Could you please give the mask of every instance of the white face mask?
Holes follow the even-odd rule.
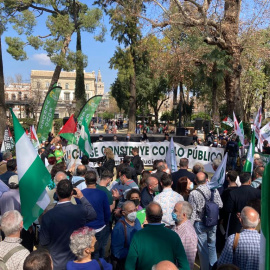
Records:
[[[136,218],[137,214],[136,212],[131,212],[133,213],[129,213],[127,216],[127,219],[132,222],[134,222]]]
[[[56,149],[60,149],[60,146],[56,146]]]

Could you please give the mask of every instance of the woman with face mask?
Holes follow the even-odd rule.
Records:
[[[122,206],[122,216],[115,226],[112,232],[111,239],[111,248],[112,258],[114,269],[124,270],[125,261],[128,253],[130,244],[132,239],[132,237],[135,233],[141,229],[141,225],[139,221],[136,217],[137,213],[136,211],[136,207],[133,201],[125,201]]]
[[[95,234],[95,230],[88,227],[83,227],[73,232],[70,238],[70,248],[72,252],[77,258],[76,260],[67,262],[66,270],[85,270],[87,269],[100,270],[102,265],[104,270],[112,270],[112,265],[108,263],[102,258],[96,260],[91,258],[91,254],[95,249],[96,239]]]
[[[184,177],[179,178],[176,186],[176,190],[175,191],[182,195],[185,201],[188,201],[189,193],[190,195],[191,190],[193,190],[194,186],[193,182],[189,181],[191,180],[185,176],[182,176]]]

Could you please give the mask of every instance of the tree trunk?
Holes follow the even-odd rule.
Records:
[[[51,81],[49,88],[49,90],[52,89],[53,85],[58,82],[62,68],[62,66],[58,65],[56,65]],[[61,49],[61,53],[63,57],[65,56],[68,49],[69,44],[71,41],[71,37],[72,33],[71,35],[67,36],[64,41],[62,51]]]
[[[175,107],[174,105],[177,104],[177,94],[178,86],[174,86],[173,88],[173,108],[174,116],[173,114],[174,118],[175,125],[176,127],[176,118],[177,120],[176,115],[177,115],[176,112],[177,111],[174,107]]]
[[[129,119],[128,132],[133,134],[134,132],[135,134],[136,122],[136,79],[135,70],[134,73],[130,78],[130,89],[129,106],[129,115],[128,113]]]
[[[217,96],[218,90],[218,83],[215,77],[217,72],[217,64],[215,61],[212,70],[213,79],[212,90],[212,116],[214,123],[219,123],[220,121],[220,116],[219,112]]]
[[[155,122],[157,126],[158,124],[158,113],[159,111],[157,106],[156,108],[154,108]]]
[[[262,109],[262,121],[263,121],[265,117],[264,118],[265,115],[265,111],[264,113],[265,107],[266,93],[266,91],[264,91],[262,97],[261,107]]]
[[[78,57],[77,55],[76,64],[76,72],[75,91],[76,106],[75,115],[77,116],[82,108],[86,102],[85,91],[84,72],[83,61],[82,57]],[[77,53],[81,52],[81,37],[80,28],[78,28],[77,31],[77,40],[76,51]]]
[[[0,141],[2,142],[4,138],[4,134],[6,126],[6,111],[5,102],[4,83],[4,79],[3,66],[2,53],[1,40],[1,36],[3,35],[0,35]]]
[[[221,31],[225,41],[225,45],[222,49],[226,51],[231,57],[230,63],[232,68],[232,72],[228,72],[225,76],[225,87],[228,113],[232,114],[233,111],[239,116],[243,119],[243,104],[241,94],[240,83],[240,79],[242,68],[240,63],[241,53],[242,49],[239,43],[239,16],[241,8],[241,0],[226,0],[224,7],[225,7],[224,14],[224,21],[221,27]]]
[[[183,82],[180,82],[180,95],[179,110],[179,125],[177,126],[182,127],[182,115],[183,109],[182,111],[183,103],[183,94],[184,96]]]

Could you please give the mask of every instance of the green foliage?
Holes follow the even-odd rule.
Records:
[[[175,120],[173,118],[173,111],[167,111],[163,113],[160,118],[160,121],[164,121],[169,122],[167,121],[171,121]]]
[[[60,129],[63,125],[63,119],[61,118],[59,119],[54,119],[53,125],[54,127],[54,133],[55,135],[59,133]]]
[[[107,112],[105,111],[102,115],[103,119],[108,120],[113,119],[114,118],[114,114],[109,112]]]
[[[9,18],[8,21],[17,32],[19,36],[15,37],[16,38],[7,37],[6,40],[8,47],[7,51],[17,60],[23,60],[27,59],[27,54],[25,50],[27,44],[35,49],[44,49],[47,53],[53,63],[62,67],[63,69],[68,71],[76,69],[76,64],[77,54],[67,49],[69,43],[72,35],[78,28],[89,33],[94,33],[98,27],[100,28],[100,32],[95,33],[95,38],[103,42],[106,29],[101,21],[102,17],[102,11],[97,8],[88,8],[88,6],[76,0],[72,1],[56,0],[46,0],[42,1],[38,0],[33,1],[27,0],[15,1],[17,0],[4,0],[4,12],[7,17],[12,14]],[[46,26],[49,33],[47,36],[33,35],[34,28],[37,24],[37,17],[46,15]],[[84,66],[87,66],[87,57],[82,54],[77,57],[82,57]],[[26,36],[26,42],[23,38],[22,35]]]
[[[200,113],[192,114],[191,116],[191,120],[196,120],[194,119],[200,118],[204,120],[211,120],[211,116],[208,114],[204,112],[198,112]]]
[[[20,118],[19,121],[23,127],[24,129],[28,129],[29,131],[30,125],[31,127],[34,123],[35,125],[35,119],[31,118]]]
[[[24,44],[25,44],[24,42],[19,39],[21,38],[15,37],[6,37],[5,40],[9,47],[8,46],[7,52],[11,54],[12,55],[14,59],[19,60],[25,60],[27,59],[27,55],[23,48]]]

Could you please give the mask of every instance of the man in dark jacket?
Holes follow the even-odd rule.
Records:
[[[46,247],[49,251],[53,260],[54,270],[62,270],[66,269],[66,265],[69,260],[74,260],[75,258],[69,247],[70,239],[70,235],[76,230],[82,227],[87,223],[95,219],[96,217],[96,212],[92,206],[83,195],[79,189],[75,188],[77,195],[73,194],[73,188],[72,183],[68,180],[63,180],[58,183],[56,192],[58,196],[59,200],[56,206],[45,214],[42,219],[40,235],[40,245]],[[70,201],[72,195],[81,201],[82,205],[73,205]]]
[[[235,233],[239,233],[242,227],[238,217],[244,207],[248,205],[249,202],[255,199],[260,199],[261,197],[261,190],[251,187],[251,177],[250,173],[242,172],[239,177],[240,178],[241,186],[231,191],[228,198],[227,202],[225,202],[224,209],[226,212],[231,214],[228,226],[229,226],[228,236]]]
[[[175,190],[177,185],[178,179],[184,176],[188,177],[190,180],[190,181],[194,182],[195,176],[193,173],[188,171],[188,167],[189,161],[187,158],[181,158],[179,163],[180,169],[172,174],[173,185],[172,186],[173,190]]]
[[[144,168],[143,163],[140,156],[139,155],[139,149],[136,147],[132,149],[132,152],[133,156],[132,160],[131,160],[134,167],[136,171],[136,174],[139,175],[141,174]]]

